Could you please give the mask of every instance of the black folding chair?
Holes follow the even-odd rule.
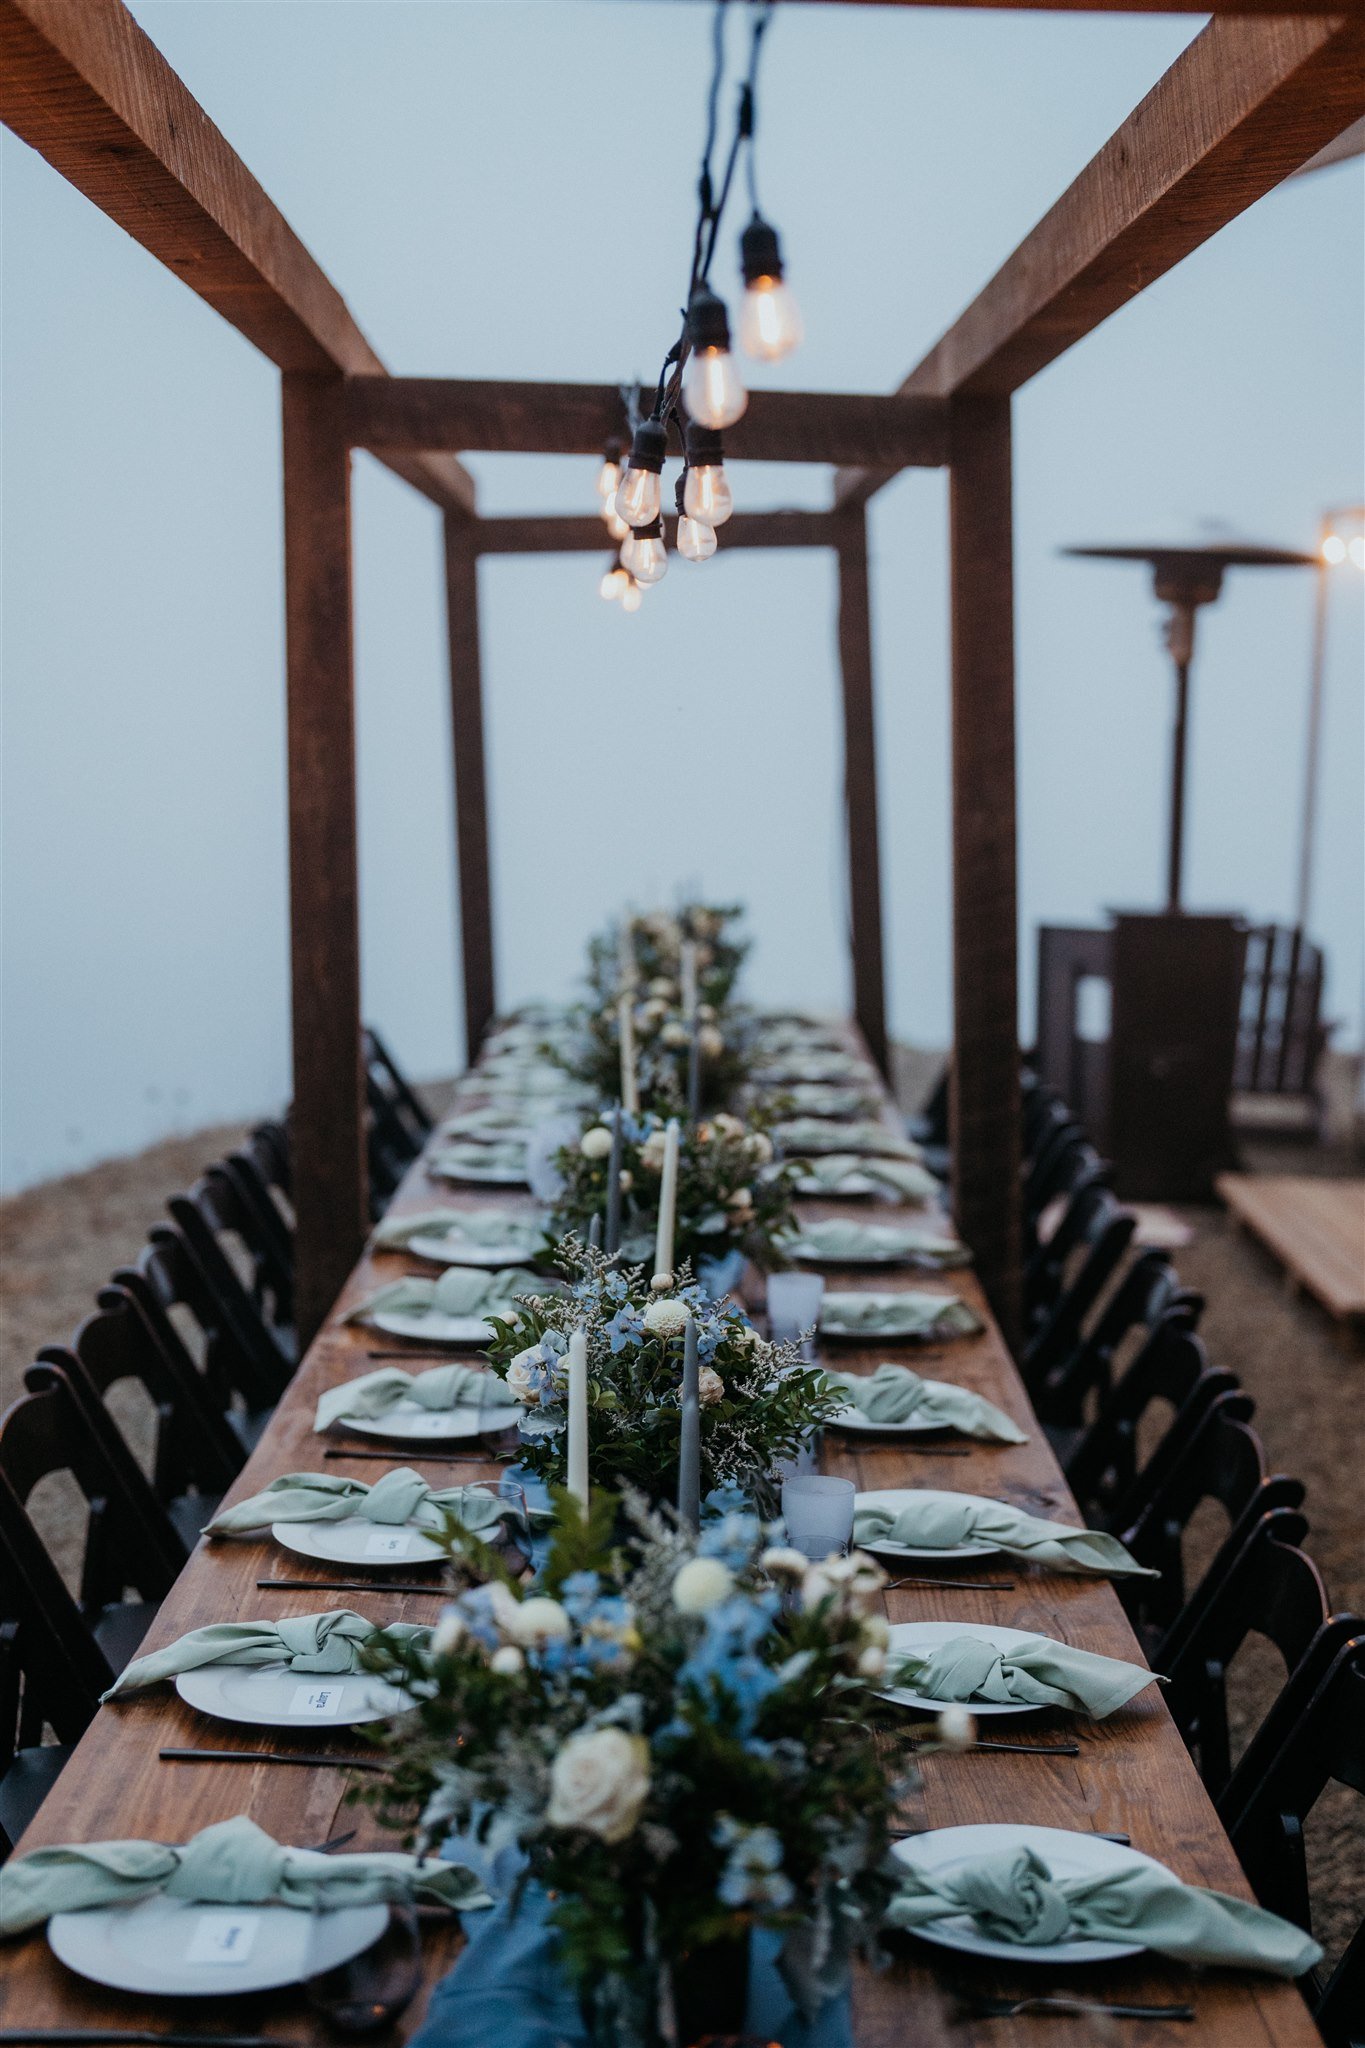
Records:
[[[1097,1414],[1115,1381],[1117,1356],[1131,1339],[1139,1346],[1166,1315],[1179,1313],[1185,1328],[1195,1330],[1203,1310],[1203,1297],[1183,1288],[1164,1250],[1148,1248],[1136,1253],[1096,1317],[1070,1351],[1026,1375],[1030,1398],[1056,1448],[1064,1455],[1074,1448],[1088,1416]]]
[[[290,1323],[281,1319],[291,1278],[277,1267],[272,1251],[256,1230],[255,1219],[223,1168],[210,1168],[185,1194],[170,1197],[166,1206],[216,1305],[218,1317],[240,1347],[259,1362],[263,1374],[279,1378],[276,1399],[291,1376],[296,1362],[294,1333]]]
[[[1227,1369],[1210,1367],[1201,1341],[1177,1312],[1158,1322],[1102,1406],[1094,1423],[1082,1433],[1062,1464],[1069,1484],[1089,1524],[1111,1529],[1133,1523],[1184,1452],[1214,1400],[1237,1391],[1236,1377]],[[1164,1410],[1170,1418],[1157,1435],[1153,1429]]]
[[[1086,1323],[1116,1273],[1137,1228],[1137,1217],[1119,1203],[1107,1186],[1096,1181],[1073,1196],[1053,1236],[1034,1259],[1034,1277],[1038,1291],[1031,1305],[1031,1327],[1023,1347],[1019,1365],[1027,1384],[1039,1382],[1077,1350]]]
[[[265,1344],[242,1342],[180,1231],[174,1225],[156,1225],[135,1266],[117,1270],[112,1283],[130,1293],[164,1353],[203,1379],[211,1407],[226,1419],[244,1453],[254,1447],[289,1378],[281,1360]]]
[[[434,1121],[401,1071],[378,1031],[366,1026],[363,1036],[364,1057],[367,1075],[392,1108],[395,1116],[411,1141],[414,1156],[423,1146],[434,1128]]]

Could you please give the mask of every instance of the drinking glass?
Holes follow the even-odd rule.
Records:
[[[307,2001],[337,2033],[350,2036],[369,2035],[387,2027],[405,2011],[419,1987],[421,1976],[420,1938],[416,1908],[410,1898],[390,1903],[385,1928],[371,1946],[345,1962],[302,1980]]]
[[[558,1199],[563,1189],[563,1179],[554,1163],[557,1152],[578,1137],[580,1121],[572,1115],[560,1114],[542,1119],[531,1128],[526,1143],[526,1175],[532,1194],[537,1202],[551,1207]]]
[[[801,1271],[771,1273],[767,1282],[767,1306],[771,1339],[776,1343],[790,1342],[815,1331],[825,1288],[824,1276]]]
[[[811,1474],[784,1479],[781,1498],[782,1512],[790,1544],[814,1561],[847,1551],[852,1537],[855,1494],[854,1482],[831,1476]]]

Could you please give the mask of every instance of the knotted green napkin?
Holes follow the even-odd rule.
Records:
[[[400,1403],[408,1400],[431,1412],[446,1412],[461,1404],[476,1405],[486,1396],[490,1405],[507,1406],[510,1398],[498,1378],[482,1369],[453,1363],[411,1375],[396,1367],[377,1370],[325,1391],[318,1401],[314,1425],[315,1434],[324,1431],[337,1421],[346,1418],[375,1419],[388,1413]]]
[[[953,1549],[971,1544],[1000,1551],[1061,1572],[1097,1576],[1159,1576],[1154,1570],[1139,1565],[1116,1538],[1104,1532],[1072,1528],[1023,1513],[998,1500],[953,1492],[927,1490],[905,1494],[897,1505],[855,1504],[854,1543],[870,1548],[887,1541],[922,1550]]]
[[[497,1141],[481,1144],[456,1142],[433,1148],[428,1157],[430,1171],[458,1177],[471,1174],[477,1179],[493,1176],[511,1181],[524,1180],[528,1150],[524,1141]]]
[[[970,1263],[967,1248],[948,1232],[878,1224],[864,1224],[850,1218],[832,1218],[804,1223],[795,1237],[785,1242],[784,1249],[793,1256],[830,1264],[868,1261],[909,1264],[934,1270]]]
[[[1084,1878],[1055,1876],[1037,1853],[1022,1847],[987,1855],[936,1873],[902,1865],[898,1890],[887,1909],[885,1925],[912,1930],[949,1915],[966,1913],[989,1939],[1028,1946],[1083,1939],[1138,1943],[1150,1950],[1196,1964],[1240,1965],[1295,1979],[1321,1959],[1322,1949],[1304,1931],[1257,1905],[1184,1883],[1165,1869],[1142,1863]]]
[[[885,1362],[871,1376],[826,1371],[826,1378],[843,1391],[869,1423],[897,1423],[915,1419],[934,1427],[951,1428],[981,1440],[1014,1443],[1027,1442],[1026,1436],[1004,1412],[970,1390],[942,1381],[923,1379],[909,1368]]]
[[[920,1340],[941,1339],[977,1333],[984,1327],[980,1319],[968,1305],[955,1296],[911,1291],[900,1293],[825,1293],[821,1308],[818,1327],[824,1334],[855,1338],[900,1338]]]
[[[884,1191],[886,1199],[921,1205],[936,1201],[942,1193],[940,1183],[916,1160],[843,1154],[803,1158],[800,1177],[822,1195],[839,1196],[843,1191],[843,1184],[854,1174],[873,1180]]]
[[[800,1114],[833,1118],[858,1118],[877,1110],[880,1099],[875,1091],[865,1088],[823,1083],[796,1083],[786,1091],[796,1112]]]
[[[431,1634],[426,1626],[410,1623],[377,1624],[350,1610],[331,1610],[308,1615],[252,1622],[211,1624],[191,1631],[165,1647],[133,1660],[103,1697],[104,1701],[129,1695],[180,1674],[211,1665],[288,1668],[300,1672],[331,1676],[362,1671],[361,1652],[381,1632],[406,1642]]]
[[[512,1501],[475,1484],[435,1490],[412,1468],[400,1467],[386,1473],[373,1485],[333,1474],[297,1473],[281,1475],[260,1493],[219,1511],[203,1532],[210,1537],[255,1534],[280,1522],[337,1522],[358,1516],[382,1526],[411,1526],[438,1533],[449,1515],[470,1531],[480,1531],[503,1519],[521,1519]]]
[[[6,1864],[0,1888],[0,1934],[17,1935],[61,1912],[133,1903],[158,1894],[179,1900],[223,1904],[279,1904],[302,1908],[331,1910],[401,1899],[425,1900],[460,1912],[493,1903],[476,1876],[464,1866],[392,1852],[330,1854],[282,1846],[243,1815],[204,1828],[182,1847],[135,1839],[39,1848]]]
[[[514,1102],[490,1103],[478,1108],[458,1110],[441,1122],[439,1134],[442,1138],[467,1138],[476,1139],[505,1137],[508,1142],[525,1140],[525,1117],[520,1106]]]
[[[1099,1719],[1109,1716],[1157,1678],[1155,1673],[1133,1663],[1088,1652],[1040,1635],[1030,1635],[1003,1651],[980,1637],[961,1635],[930,1649],[897,1651],[893,1636],[884,1682],[935,1701],[1060,1707]]]
[[[459,1240],[482,1249],[493,1247],[505,1250],[510,1259],[527,1259],[541,1248],[545,1231],[539,1218],[497,1209],[461,1212],[444,1209],[390,1217],[381,1222],[372,1233],[371,1244],[384,1249],[403,1249],[418,1237],[450,1238],[453,1245]]]
[[[874,1154],[911,1159],[920,1158],[920,1148],[887,1125],[874,1121],[840,1123],[812,1117],[805,1117],[777,1124],[773,1132],[788,1155],[794,1157],[810,1154]]]
[[[546,1284],[524,1268],[508,1268],[495,1271],[452,1267],[435,1277],[411,1275],[387,1284],[339,1318],[344,1323],[371,1320],[378,1313],[465,1318],[497,1316],[505,1319],[514,1312],[516,1298],[546,1290]]]

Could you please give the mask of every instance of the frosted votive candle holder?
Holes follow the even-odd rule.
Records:
[[[852,1537],[855,1494],[854,1482],[831,1476],[810,1474],[784,1479],[781,1500],[789,1544],[814,1561],[847,1551]]]

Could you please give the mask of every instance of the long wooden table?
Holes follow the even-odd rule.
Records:
[[[386,1843],[366,1808],[343,1803],[359,1777],[340,1759],[363,1752],[342,1730],[329,1740],[310,1730],[300,1748],[336,1747],[337,1768],[160,1763],[159,1747],[193,1745],[260,1750],[289,1748],[289,1735],[214,1722],[190,1710],[170,1688],[101,1710],[20,1847],[132,1835],[180,1841],[207,1824],[244,1812],[282,1840],[315,1844],[340,1828],[359,1828],[355,1848]],[[1024,1723],[1031,1736],[1078,1741],[1080,1756],[1052,1758],[982,1752],[928,1755],[906,1824],[928,1828],[1004,1819],[1091,1831],[1121,1831],[1188,1881],[1250,1897],[1239,1866],[1156,1688],[1102,1724],[1043,1714]],[[1055,2015],[993,2020],[964,2017],[955,1986],[1012,1994],[1058,1988],[1111,2000],[1195,2004],[1198,2023],[1129,2022],[1121,2036],[1135,2048],[1196,2041],[1204,2048],[1307,2048],[1320,2039],[1295,1988],[1250,1973],[1192,1972],[1150,1957],[1082,1972],[987,1964],[907,1939],[884,1974],[858,1973],[853,1996],[857,2048],[931,2048],[942,2042],[982,2048],[1099,2041],[1105,2021]],[[1020,1446],[973,1445],[967,1457],[828,1439],[824,1466],[868,1488],[916,1484],[999,1496],[1030,1512],[1075,1522],[1076,1509],[972,1273],[858,1276],[828,1269],[831,1285],[936,1288],[966,1298],[985,1321],[983,1334],[925,1348],[830,1346],[830,1363],[868,1370],[890,1353],[976,1389],[1031,1432]],[[0,1947],[0,2026],[266,2027],[271,2039],[317,2039],[321,2029],[298,1991],[211,2005],[152,2003],[98,1988],[64,1970],[38,1933]],[[147,1637],[149,1650],[208,1622],[351,1606],[380,1622],[434,1619],[442,1594],[393,1596],[376,1572],[373,1594],[258,1592],[258,1577],[351,1577],[259,1541],[200,1542]],[[989,1559],[983,1565],[938,1567],[936,1577],[1012,1581],[1003,1591],[901,1589],[885,1595],[889,1619],[993,1623],[1046,1632],[1093,1651],[1136,1660],[1141,1655],[1111,1585]],[[372,1481],[383,1468],[369,1462],[323,1464],[311,1417],[321,1391],[373,1367],[367,1351],[399,1346],[332,1317],[320,1332],[229,1499],[251,1495],[288,1470],[329,1469]],[[459,1190],[431,1180],[419,1160],[398,1192],[393,1211],[529,1206],[530,1198],[503,1190]],[[362,1257],[337,1304],[338,1314],[417,1263],[401,1252]],[[452,1965],[460,1939],[453,1927],[426,1934],[427,1988]],[[393,1454],[442,1485],[477,1476],[402,1447]],[[808,1218],[855,1213],[847,1202],[801,1203]],[[911,1212],[860,1203],[859,1218],[895,1222]],[[421,2021],[424,1996],[404,2019],[405,2036]]]

